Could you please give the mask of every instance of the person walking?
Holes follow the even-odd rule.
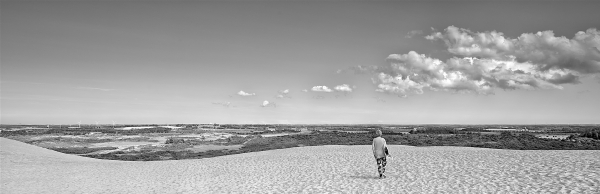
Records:
[[[382,136],[382,134],[381,130],[377,130],[376,133],[377,137],[373,139],[372,150],[377,163],[378,167],[379,178],[386,178],[386,176],[384,175],[387,162],[386,161],[386,156],[390,156],[387,147],[386,140],[380,136]]]

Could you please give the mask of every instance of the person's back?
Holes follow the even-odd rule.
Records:
[[[386,146],[386,142],[384,138],[380,137],[377,137],[373,139],[373,153],[375,158],[381,158],[386,156],[385,150]]]
[[[378,137],[374,138],[372,147],[374,156],[376,160],[378,167],[379,177],[381,178],[385,178],[384,171],[385,173],[385,167],[387,163],[386,160],[386,155],[389,155],[387,149],[387,145],[385,139],[381,137],[382,133],[380,130],[377,130],[376,133]]]

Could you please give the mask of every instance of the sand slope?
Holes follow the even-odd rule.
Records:
[[[0,193],[229,193],[320,193],[324,192],[343,193],[353,192],[420,193],[545,193],[549,192],[568,193],[600,193],[600,151],[523,151],[452,147],[427,147],[389,146],[395,158],[389,162],[387,179],[376,179],[376,166],[370,150],[370,146],[330,146],[304,147],[243,154],[195,160],[140,162],[110,161],[85,158],[64,154],[3,138],[0,138],[1,182]]]

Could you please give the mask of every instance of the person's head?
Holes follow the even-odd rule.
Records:
[[[375,132],[378,137],[382,136],[382,131],[380,130],[376,130],[376,132]]]

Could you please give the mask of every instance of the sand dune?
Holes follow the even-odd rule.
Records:
[[[376,165],[370,153],[370,146],[326,146],[293,148],[194,160],[139,162],[111,161],[86,158],[64,154],[3,138],[0,138],[1,171],[0,169],[0,193],[216,193],[320,193],[324,192],[343,193],[353,192],[418,193],[480,193],[484,192],[507,193],[600,193],[600,151],[527,151],[501,150],[455,147],[427,147],[389,146],[395,158],[389,162],[387,179],[376,179]]]

